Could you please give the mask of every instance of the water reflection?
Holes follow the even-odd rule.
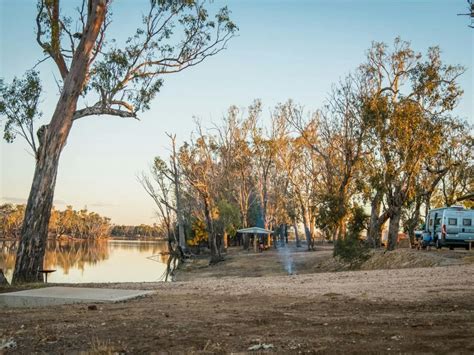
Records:
[[[165,274],[168,255],[167,243],[158,241],[142,241],[112,240],[86,241],[48,240],[44,263],[44,268],[58,270],[48,276],[48,282],[73,283],[106,282],[150,282],[162,280]],[[10,282],[14,268],[17,246],[17,242],[7,241],[0,241],[0,266]]]

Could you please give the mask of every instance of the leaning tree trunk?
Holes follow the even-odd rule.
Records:
[[[70,70],[65,77],[62,92],[49,125],[43,127],[33,181],[28,200],[21,232],[20,244],[18,249],[12,283],[31,282],[42,281],[42,275],[38,272],[43,266],[48,227],[52,207],[57,173],[60,155],[65,144],[71,128],[74,114],[76,110],[78,98],[86,81],[90,57],[100,29],[105,17],[106,7],[106,0],[94,0],[82,38],[75,52],[71,65]]]
[[[34,177],[25,213],[21,235],[20,243],[17,252],[15,268],[12,283],[31,282],[42,282],[42,275],[38,272],[43,266],[43,261],[47,239],[48,227],[52,206],[60,153],[63,145],[58,145],[58,136],[55,136],[52,140],[43,144],[36,166]],[[50,143],[56,143],[52,148]]]

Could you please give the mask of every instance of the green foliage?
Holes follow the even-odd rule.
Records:
[[[355,205],[351,211],[351,217],[348,224],[348,230],[345,238],[341,238],[337,239],[334,248],[334,256],[339,258],[344,261],[349,263],[353,267],[358,265],[366,260],[370,257],[369,248],[365,242],[360,237],[361,232],[366,228],[368,217],[362,207]]]
[[[91,90],[96,92],[105,106],[117,105],[135,113],[150,109],[150,103],[163,86],[163,75],[179,72],[189,67],[199,64],[207,57],[215,55],[224,48],[226,43],[238,29],[236,25],[231,21],[227,7],[222,8],[212,17],[206,8],[206,2],[165,0],[161,1],[152,1],[149,13],[142,18],[143,25],[135,31],[133,35],[127,38],[124,44],[118,45],[115,40],[110,41],[110,48],[102,50],[103,56],[95,62],[91,70],[91,79],[85,92]]]
[[[347,203],[341,200],[341,197],[331,193],[320,195],[321,202],[320,207],[319,205],[316,221],[317,224],[320,229],[333,229],[337,228],[337,224],[340,220],[340,219],[346,215],[348,207],[347,208]]]
[[[367,226],[369,216],[365,212],[364,208],[360,206],[356,205],[351,209],[351,217],[348,224],[348,234],[353,236],[357,239],[359,239],[361,233]]]
[[[229,202],[226,200],[221,200],[217,203],[218,213],[218,218],[216,222],[216,226],[220,232],[227,232],[230,236],[234,236],[237,230],[240,226],[241,215],[238,206]]]
[[[9,143],[13,142],[17,135],[19,135],[26,139],[32,148],[35,146],[34,130],[34,122],[41,117],[41,113],[38,107],[40,99],[40,95],[42,90],[38,72],[34,71],[27,71],[23,78],[14,78],[11,84],[6,84],[3,79],[0,79],[0,119],[5,119],[4,128],[4,139]]]
[[[367,260],[370,256],[370,250],[368,246],[361,240],[352,236],[348,236],[345,238],[336,240],[334,247],[334,256],[339,258],[344,261],[350,264],[351,267],[355,267],[360,264]]]

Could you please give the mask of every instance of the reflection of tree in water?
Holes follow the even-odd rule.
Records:
[[[88,241],[73,241],[49,240],[46,251],[44,262],[44,267],[47,269],[53,269],[58,266],[62,268],[65,274],[68,274],[71,268],[77,268],[83,272],[85,265],[94,265],[101,261],[108,259],[109,253],[108,244],[106,240]]]
[[[149,252],[154,255],[156,254],[163,253],[167,252],[168,250],[166,242],[138,242],[116,241],[112,241],[114,248],[124,250],[137,250],[140,252]],[[164,262],[166,262],[166,258]]]
[[[168,262],[169,256],[169,251],[168,246],[166,242],[136,242],[116,241],[112,241],[114,248],[124,250],[133,250],[137,251],[141,253],[150,253],[151,255],[149,259],[165,264]]]
[[[71,268],[76,268],[82,271],[89,265],[95,265],[109,258],[109,249],[134,251],[138,253],[146,253],[153,256],[152,260],[165,264],[168,262],[169,254],[166,242],[132,242],[117,242],[113,241],[109,243],[107,240],[86,241],[76,240],[48,240],[47,245],[44,262],[44,269],[55,269],[59,267],[63,269],[65,274],[68,274]],[[14,270],[17,246],[17,241],[0,241],[0,267],[7,273]]]
[[[53,269],[59,267],[63,269],[66,275],[71,268],[77,268],[83,270],[86,265],[94,265],[101,261],[108,259],[109,255],[108,245],[106,240],[90,241],[74,241],[48,240],[47,245],[44,262],[44,268],[49,269]],[[7,271],[14,269],[15,263],[17,245],[17,241],[4,241],[0,243],[0,267]]]
[[[173,246],[169,243],[161,243],[157,249],[153,249],[153,255],[146,258],[164,264],[166,264],[166,268],[164,272],[160,277],[159,280],[162,281],[174,280],[174,275],[177,268],[178,264],[182,259],[181,254],[174,250]]]

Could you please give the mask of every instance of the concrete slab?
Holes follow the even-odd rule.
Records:
[[[92,303],[115,302],[124,301],[153,293],[153,291],[97,288],[63,287],[47,287],[0,294],[0,307],[37,307],[53,305],[57,305],[79,303]]]

